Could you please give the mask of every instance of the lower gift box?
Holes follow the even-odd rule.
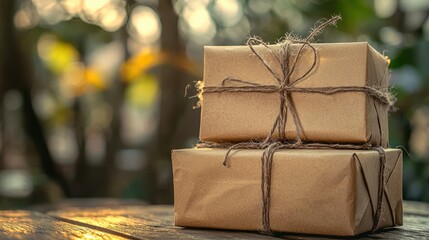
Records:
[[[280,150],[275,153],[272,161],[270,204],[269,213],[271,230],[277,232],[285,232],[345,236],[352,236],[372,230],[377,210],[381,164],[379,152],[371,150],[325,150],[295,149],[293,150]],[[229,154],[227,166],[222,164],[227,149],[193,149],[172,150],[172,156],[174,187],[175,226],[239,230],[262,230],[262,211],[263,205],[261,183],[261,156],[264,150],[234,150]],[[384,187],[381,204],[381,216],[378,227],[382,228],[402,225],[402,151],[398,149],[385,149]]]

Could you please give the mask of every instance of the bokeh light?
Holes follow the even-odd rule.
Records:
[[[387,18],[392,16],[395,12],[397,8],[398,3],[397,0],[375,0],[374,3],[374,10],[376,15],[381,18]]]
[[[214,15],[216,19],[217,22],[224,26],[232,26],[238,23],[243,15],[242,8],[241,4],[236,0],[216,0],[214,3]]]
[[[32,0],[33,5],[34,5],[39,16],[42,24],[47,24],[52,25],[68,19],[72,18],[72,15],[68,14],[65,10],[60,4],[59,1],[55,0]]]
[[[391,45],[397,45],[401,44],[403,39],[402,34],[395,29],[396,28],[388,27],[384,27],[380,29],[380,39],[385,43]]]
[[[209,43],[214,37],[216,33],[216,28],[215,23],[209,13],[207,9],[207,5],[208,1],[198,1],[189,2],[185,7],[182,14],[179,22],[179,26],[181,31],[183,35],[191,41],[200,44],[205,44]]]
[[[119,28],[123,26],[126,20],[127,15],[125,10],[123,7],[113,6],[107,6],[109,7],[104,7],[99,11],[98,16],[100,26],[107,31],[113,32],[118,30]]]
[[[33,190],[32,178],[30,172],[23,170],[16,169],[14,170],[0,171],[0,195],[16,198],[25,197],[31,194]]]
[[[25,29],[32,28],[38,25],[39,23],[39,16],[38,14],[32,6],[30,2],[23,2],[18,10],[15,14],[14,18],[14,22],[15,26],[19,29]]]
[[[159,40],[161,33],[161,24],[158,15],[152,8],[145,6],[137,6],[132,10],[130,18],[129,32],[131,36],[139,42],[145,44],[152,44]]]

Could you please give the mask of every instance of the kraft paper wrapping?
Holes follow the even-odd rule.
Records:
[[[306,93],[291,93],[291,97],[304,131],[304,139],[308,141],[333,143],[361,143],[370,142],[375,145],[387,147],[388,141],[387,107],[383,106],[369,97],[364,93],[340,93],[332,95],[326,95]],[[202,102],[200,133],[200,140],[217,142],[224,141],[238,142],[265,138],[270,131],[279,111],[279,95],[275,93],[263,93],[224,92],[220,93],[203,93]],[[385,89],[388,85],[388,60],[365,42],[352,43],[314,44],[318,51],[317,64],[315,70],[305,79],[295,86],[299,87],[380,86]],[[221,81],[228,77],[232,77],[261,84],[279,85],[272,75],[250,50],[248,46],[205,46],[204,51],[204,86],[221,86]],[[291,78],[292,82],[309,69],[313,56],[310,51],[304,51]],[[281,71],[273,56],[269,54],[267,49],[256,45],[255,49],[271,62],[277,73]],[[287,139],[294,139],[296,129],[290,113],[287,117],[286,134]],[[271,48],[278,49],[274,44]]]
[[[274,154],[272,170],[271,197],[271,227],[273,231],[330,235],[351,236],[370,231],[373,225],[373,215],[376,211],[379,167],[379,156],[376,151],[354,150],[280,150]],[[172,151],[174,186],[175,223],[178,226],[241,230],[260,230],[262,226],[261,219],[262,203],[261,180],[261,159],[262,150],[243,150],[233,151],[228,163],[228,168],[222,165],[226,149],[184,149]],[[386,149],[386,157],[387,161],[385,171],[386,185],[383,197],[383,212],[380,227],[397,226],[402,224],[402,152],[397,149]]]

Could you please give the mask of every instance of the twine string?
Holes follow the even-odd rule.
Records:
[[[315,26],[304,40],[295,38],[289,35],[279,43],[280,50],[276,51],[261,39],[257,37],[248,38],[247,45],[251,51],[276,80],[278,85],[261,84],[246,80],[230,77],[223,79],[220,86],[212,86],[202,87],[202,93],[243,92],[274,93],[278,93],[280,102],[278,114],[267,137],[263,140],[234,143],[227,142],[217,143],[200,141],[197,148],[226,148],[227,150],[222,163],[227,166],[230,153],[235,149],[263,149],[261,160],[262,169],[261,176],[262,204],[262,233],[272,235],[270,224],[271,180],[271,170],[274,153],[281,149],[335,149],[376,150],[380,157],[380,168],[377,207],[374,217],[373,231],[377,230],[381,222],[384,186],[384,172],[386,159],[384,149],[380,147],[374,147],[368,142],[360,145],[344,144],[306,143],[303,128],[292,100],[291,93],[301,93],[331,95],[340,93],[359,92],[364,93],[375,101],[389,108],[393,108],[393,99],[388,92],[381,92],[378,88],[367,86],[317,87],[313,88],[295,86],[305,80],[315,69],[318,56],[317,50],[311,43],[315,37],[323,31],[327,26],[336,24],[341,17],[335,16],[330,19]],[[311,51],[312,59],[308,69],[301,75],[291,79],[303,54],[307,50]],[[295,140],[287,140],[285,131],[289,112],[295,125]],[[269,60],[262,56],[262,53],[255,48],[256,45],[263,46],[274,59],[274,64],[278,64],[281,70],[279,74]],[[292,44],[299,45],[298,51],[293,52]],[[279,138],[273,137],[277,130]]]

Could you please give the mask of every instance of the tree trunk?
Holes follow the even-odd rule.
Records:
[[[74,177],[72,183],[72,191],[73,197],[77,197],[82,198],[87,197],[91,197],[93,193],[91,186],[88,181],[89,172],[89,168],[88,163],[86,157],[86,150],[85,125],[85,121],[82,115],[82,105],[81,100],[78,96],[73,101],[72,110],[73,108],[73,124],[76,144],[77,146],[77,154],[74,172]]]
[[[109,129],[106,138],[106,151],[105,162],[103,166],[103,177],[105,180],[105,185],[103,188],[103,194],[108,197],[116,197],[113,191],[114,186],[115,182],[116,172],[115,159],[119,150],[120,150],[122,146],[121,135],[122,118],[121,112],[124,100],[124,93],[125,87],[124,83],[120,78],[120,74],[118,73],[111,86],[108,93],[108,97],[112,111],[112,117]],[[129,54],[127,44],[128,35],[125,27],[122,27],[117,33],[117,37],[122,44],[123,50],[125,52],[124,57],[124,61],[129,58]]]
[[[153,188],[151,192],[155,193],[150,201],[158,203],[171,203],[173,196],[173,191],[171,178],[167,183],[161,183],[157,178],[158,166],[171,166],[170,153],[173,146],[173,138],[177,131],[178,124],[185,109],[186,103],[183,97],[183,91],[187,85],[186,76],[184,72],[170,65],[166,65],[162,67],[159,78],[160,88],[160,113],[156,139],[154,140],[155,146],[149,149],[149,166],[147,171],[149,179]],[[174,55],[184,54],[184,46],[180,39],[178,27],[178,17],[174,11],[173,5],[171,0],[159,1],[159,8],[160,20],[162,25],[161,44],[161,51]]]
[[[14,28],[13,20],[15,9],[15,1],[10,0],[0,1],[0,36],[1,42],[0,53],[1,77],[0,75],[1,85],[1,100],[3,100],[4,93],[11,89],[16,89],[21,93],[23,101],[22,111],[26,133],[33,143],[39,155],[42,169],[46,175],[58,183],[66,196],[70,196],[70,191],[68,182],[56,165],[51,154],[47,144],[42,125],[33,107],[31,95],[32,71],[20,45],[20,40]]]

